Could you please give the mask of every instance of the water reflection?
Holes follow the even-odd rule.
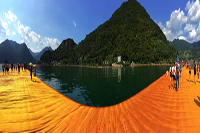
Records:
[[[121,80],[121,68],[118,68],[118,82],[122,81]]]

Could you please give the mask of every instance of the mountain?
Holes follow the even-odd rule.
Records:
[[[42,56],[44,52],[49,50],[52,51],[54,50],[49,46],[50,47],[46,47],[41,50],[43,51],[37,52],[36,53],[31,51],[31,49],[29,49],[30,52],[33,57],[38,61],[39,61],[41,56]]]
[[[33,57],[37,55],[38,55],[39,52],[34,53],[36,52],[32,52],[32,51],[29,47],[29,51],[30,53]]]
[[[50,63],[46,61],[50,61],[54,60],[55,61],[65,62],[68,64],[102,64],[104,60],[108,60],[109,63],[116,62],[117,60],[117,56],[121,56],[124,61],[139,63],[150,63],[152,62],[157,63],[162,61],[164,62],[168,62],[175,59],[176,53],[175,49],[170,45],[162,31],[158,25],[151,19],[149,15],[143,7],[135,0],[129,0],[123,3],[113,14],[109,20],[102,24],[96,29],[88,35],[76,46],[76,45],[73,46],[71,51],[69,51],[70,57],[64,56],[57,58],[59,56],[54,52],[48,52],[48,54],[53,54],[55,58],[54,58],[46,53],[45,58],[41,58],[41,63]],[[67,49],[61,51],[57,50],[57,53],[61,53],[63,51],[67,51]],[[47,57],[51,57],[51,59],[47,59]]]
[[[53,61],[58,61],[62,60],[63,63],[66,64],[70,62],[73,62],[75,57],[75,49],[77,46],[77,45],[73,40],[73,39],[68,38],[70,39],[63,40],[61,44],[59,46],[55,51],[51,51],[49,50],[47,51],[41,56],[40,61],[44,62],[49,63]]]
[[[3,62],[8,61],[8,63],[30,63],[28,62],[36,63],[36,61],[32,56],[29,51],[26,44],[25,43],[21,44],[18,44],[17,42],[10,40],[6,39],[8,40],[6,40],[0,44],[0,63],[5,63]]]
[[[179,57],[184,60],[197,59],[199,59],[200,57],[200,41],[196,42],[190,43],[184,40],[175,39],[171,42],[170,42],[172,46],[176,49],[177,52],[178,50]]]

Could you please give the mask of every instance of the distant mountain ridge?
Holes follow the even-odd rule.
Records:
[[[49,62],[49,63],[53,61],[58,61],[62,60],[64,62],[62,63],[68,64],[68,62],[73,62],[73,61],[75,57],[74,53],[75,53],[74,47],[75,49],[77,46],[77,44],[72,40],[74,39],[69,38],[67,39],[62,41],[62,42],[59,46],[55,51],[47,51],[41,56],[40,63],[41,61],[44,62]]]
[[[0,44],[0,63],[5,63],[3,62],[8,61],[8,63],[30,63],[28,62],[36,63],[36,61],[32,56],[29,51],[26,44],[25,43],[19,44],[17,42],[10,40],[6,39],[8,40],[6,40]]]
[[[48,51],[53,51],[53,49],[49,46],[48,46],[44,48],[39,52],[32,52],[30,48],[29,50],[30,52],[33,57],[38,61],[39,61],[41,56],[42,56],[44,52],[50,50]]]
[[[113,14],[109,20],[102,24],[96,29],[89,34],[77,45],[75,44],[70,47],[66,47],[62,49],[62,44],[55,50],[57,52],[45,52],[39,61],[42,63],[50,63],[54,61],[61,62],[68,64],[97,64],[101,65],[105,59],[110,63],[117,62],[117,56],[121,56],[124,61],[139,63],[147,63],[170,62],[170,60],[174,60],[176,56],[176,50],[172,47],[160,28],[150,17],[144,8],[135,0],[128,0],[121,5]],[[69,51],[65,53],[61,51]],[[71,41],[67,39],[66,41]]]
[[[190,43],[184,40],[175,39],[171,42],[170,42],[172,46],[176,49],[177,52],[178,50],[178,53],[181,59],[186,60],[195,59],[199,59],[200,57],[200,41],[196,42]]]

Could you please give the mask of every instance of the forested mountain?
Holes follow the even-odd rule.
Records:
[[[33,57],[38,61],[39,61],[41,56],[42,56],[44,52],[49,50],[52,51],[54,50],[49,46],[44,48],[39,52],[35,52],[37,53],[31,51],[31,49],[29,49],[30,52]]]
[[[61,61],[61,63],[66,64],[71,63],[75,63],[73,62],[77,59],[73,59],[75,58],[75,52],[76,54],[75,49],[77,48],[77,44],[72,40],[74,39],[69,39],[71,38],[64,40],[63,40],[61,44],[59,46],[55,51],[51,51],[49,50],[44,53],[41,57],[40,61],[47,63],[51,63],[53,61]]]
[[[18,44],[18,43],[11,40],[7,40],[9,39],[6,40],[0,44],[0,63],[4,63],[6,61],[9,63],[30,63],[28,62],[36,63],[36,61],[32,56],[29,51],[25,43],[21,44]]]
[[[41,58],[41,63],[49,63],[54,60],[62,62],[64,59],[67,64],[97,64],[95,63],[102,64],[104,60],[108,60],[109,63],[116,62],[116,57],[121,55],[122,60],[131,62],[140,63],[157,63],[162,61],[165,62],[170,62],[170,60],[174,60],[176,56],[176,51],[168,41],[160,28],[150,17],[144,8],[135,0],[129,0],[123,3],[113,14],[109,20],[102,24],[96,29],[88,35],[77,45],[73,45],[70,50],[66,49],[62,49],[58,48],[56,52],[46,52]],[[55,57],[53,59],[52,55]],[[50,57],[51,59],[47,58]]]
[[[186,60],[195,59],[199,59],[200,57],[200,41],[196,42],[190,43],[184,40],[175,39],[171,42],[170,42],[172,46],[176,49],[177,52],[178,50],[178,54],[181,59]]]

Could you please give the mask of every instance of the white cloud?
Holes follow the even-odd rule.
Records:
[[[171,15],[170,20],[166,22],[166,27],[163,26],[162,24],[162,23],[157,24],[162,28],[163,27],[163,31],[167,38],[167,39],[171,41],[172,40],[178,36],[184,33],[183,32],[181,29],[182,25],[186,23],[187,23],[187,18],[182,10],[181,12],[179,7],[179,10],[177,10],[173,11]]]
[[[194,30],[196,26],[191,24],[186,24],[185,28],[184,29],[185,32],[188,32],[193,30],[193,28]]]
[[[73,21],[74,26],[76,27],[76,23],[77,22]]]
[[[179,39],[186,40],[190,42],[194,41],[198,41],[198,37],[200,40],[200,5],[199,0],[194,1],[196,2],[192,1],[193,2],[188,1],[186,5],[185,10],[187,15],[185,17],[185,13],[179,9],[172,12],[171,16],[169,21],[166,22],[166,27],[162,25],[162,23],[157,24],[162,28],[162,29],[168,40],[172,41],[174,39],[178,37]],[[186,37],[182,35],[183,33],[187,34],[188,32],[188,36]],[[184,30],[182,30],[182,26],[185,24]]]
[[[4,40],[0,40],[0,45],[3,41]]]
[[[18,32],[21,36],[22,38],[21,42],[23,43],[24,42],[28,45],[32,43],[34,43],[43,44],[43,40],[41,36],[37,34],[33,31],[29,31],[31,28],[27,26],[22,25],[19,20],[17,26],[18,24]]]
[[[28,46],[30,43],[30,41],[29,37],[28,32],[31,28],[27,26],[26,27],[20,23],[20,22],[19,20],[17,24],[18,26],[18,32],[21,36],[22,38],[21,43],[26,43]]]
[[[20,23],[20,22],[19,20],[17,24],[18,26],[18,32],[19,34],[23,34],[23,35],[27,34],[29,29],[32,29],[30,27],[26,26],[26,27]]]
[[[158,24],[158,25],[160,28],[164,28],[164,27],[160,21]]]
[[[183,36],[178,37],[179,40],[183,40],[187,41],[187,38]]]
[[[14,31],[13,30],[12,35],[16,35],[16,32]]]
[[[176,10],[172,12],[170,19],[170,21],[167,21],[166,24],[166,28],[171,30],[172,33],[176,33],[179,32],[183,24],[187,22],[187,17],[185,16],[183,11],[180,11],[180,7],[179,10]]]
[[[185,10],[187,11],[191,8],[194,3],[193,0],[191,4],[189,0],[188,3],[186,5]]]
[[[0,33],[8,35],[10,35],[10,32],[8,28],[8,24],[5,22],[0,18]]]
[[[39,49],[35,49],[31,47],[30,46],[31,51],[35,53],[38,52],[42,51]]]
[[[200,21],[200,5],[199,0],[196,0],[196,2],[189,3],[191,2],[189,0],[186,6],[186,11],[188,11],[187,18],[188,16],[188,21],[190,24],[194,24],[195,25],[199,23]]]
[[[194,28],[190,33],[189,31],[189,38],[195,38],[197,34]]]
[[[28,45],[34,44],[38,44],[44,46],[50,46],[53,48],[51,49],[56,49],[59,45],[60,43],[57,38],[51,38],[45,37],[44,39],[39,35],[33,31],[31,31],[31,28],[27,26],[22,25],[19,20],[17,24],[18,26],[18,32],[21,36],[22,38],[21,43],[26,43]],[[34,51],[38,51],[39,47],[40,46],[37,46],[37,50],[33,50],[33,48],[30,50]]]
[[[51,48],[55,50],[59,45],[60,43],[57,38],[51,38],[45,37],[44,40],[44,45],[47,46],[51,46]]]
[[[4,13],[6,18],[12,22],[16,21],[17,20],[17,16],[15,15],[10,11],[7,12],[9,13]]]
[[[17,28],[17,32],[21,37],[21,43],[25,43],[30,47],[32,47],[31,51],[40,51],[42,47],[46,46],[50,46],[53,48],[51,49],[56,49],[58,47],[60,43],[57,38],[50,38],[48,37],[42,38],[41,35],[40,35],[33,31],[31,29],[29,26],[24,26],[19,20],[16,24],[15,21],[17,20],[17,16],[15,15],[10,11],[6,12],[8,13],[4,13],[4,14],[7,19],[8,20],[4,21],[0,18],[0,33],[7,35],[10,35],[10,33],[8,26],[12,23],[13,23],[15,28]],[[12,36],[16,35],[16,31],[13,31],[11,34]],[[77,22],[73,21],[74,26],[76,27],[76,23]]]
[[[36,43],[42,44],[43,42],[43,40],[41,36],[32,31],[28,34],[28,35],[31,42]]]

